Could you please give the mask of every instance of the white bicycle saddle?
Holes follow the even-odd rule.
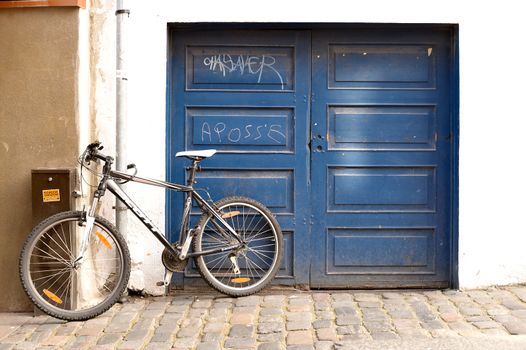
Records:
[[[188,151],[177,152],[175,157],[201,158],[202,159],[210,157],[214,155],[217,151],[214,149],[210,149],[208,150]]]

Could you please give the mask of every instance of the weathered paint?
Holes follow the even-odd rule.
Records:
[[[247,3],[235,2],[226,8],[207,1],[181,2],[162,0],[153,5],[148,2],[131,2],[129,86],[131,152],[142,176],[165,178],[166,69],[167,23],[212,22],[239,22],[238,27],[245,28],[243,22],[324,22],[357,23],[458,23],[459,29],[457,53],[461,87],[451,86],[452,95],[460,93],[460,114],[460,141],[459,216],[458,223],[452,222],[452,227],[458,227],[458,261],[459,283],[462,288],[526,282],[526,268],[523,249],[526,235],[521,221],[525,208],[522,200],[526,195],[526,186],[522,178],[526,171],[524,162],[516,161],[524,155],[523,132],[526,127],[526,118],[522,118],[523,82],[526,78],[526,46],[516,44],[522,42],[523,26],[521,4],[502,5],[459,3],[451,0],[427,3],[415,0],[367,2],[354,3],[350,12],[346,3],[328,0],[322,6],[304,7],[299,11],[295,2],[271,1],[247,11],[239,11]],[[76,103],[90,100],[89,111],[92,120],[81,127],[86,131],[96,124],[98,132],[79,135],[87,140],[98,136],[111,152],[114,129],[114,15],[113,2],[91,1],[88,20],[81,18],[84,33],[90,31],[90,37],[81,42],[90,44],[91,84],[84,80],[78,83],[89,90],[74,98]],[[161,293],[155,282],[161,280],[163,271],[157,256],[162,249],[150,242],[140,226],[132,222],[128,230],[130,246],[141,260],[134,267],[138,271],[140,286],[147,292]],[[172,213],[165,210],[164,192],[134,186],[130,191],[135,200],[141,203],[154,221],[161,224]],[[10,198],[9,214],[14,204],[21,221],[28,215],[21,192],[24,187],[22,172],[6,185],[6,177],[2,177],[2,186],[10,186],[1,198]],[[35,145],[22,141],[28,134],[16,127],[18,139],[2,139],[1,151],[14,152],[20,142],[30,151],[27,156],[17,154],[14,171],[25,162],[34,163]],[[41,111],[42,101],[29,95],[19,95],[25,106],[15,108],[16,98],[0,105],[1,117],[14,115],[13,108],[30,109],[35,112]],[[70,90],[63,84],[59,99],[48,94],[49,88],[36,90],[45,95],[58,106],[71,102]],[[70,27],[64,23],[57,27],[53,14],[63,9],[40,9],[47,14],[46,23],[63,33]],[[29,71],[29,77],[18,75],[15,84],[1,90],[3,94],[22,89],[20,85],[33,77]],[[74,111],[60,117],[62,124],[58,131],[67,126],[74,135],[78,124],[70,122]],[[44,166],[63,166],[72,158],[62,159],[50,157]],[[27,26],[20,26],[18,21],[13,39],[22,34],[34,38]],[[46,35],[38,43],[42,45],[65,35]],[[86,64],[86,54],[70,60]],[[14,16],[12,10],[2,10],[1,16]],[[45,26],[39,26],[39,34],[49,34]],[[11,41],[26,46],[30,39]],[[42,63],[35,77],[45,73]],[[17,243],[9,237],[7,244],[14,247]],[[30,83],[37,88],[40,84],[37,79]],[[32,21],[26,8],[23,16]],[[15,285],[13,295],[21,295]],[[358,143],[351,139],[348,146]],[[7,70],[12,66],[1,65]],[[71,153],[79,153],[71,147]],[[17,280],[14,275],[8,280]]]
[[[313,94],[311,130],[313,135],[312,150],[312,190],[318,200],[312,207],[313,216],[311,262],[311,286],[318,287],[392,288],[397,287],[449,287],[453,278],[450,274],[452,233],[451,186],[451,143],[453,132],[450,120],[451,32],[449,27],[357,25],[348,29],[313,31]]]
[[[79,52],[79,9],[54,8],[50,9],[0,9],[0,141],[2,145],[0,150],[0,280],[9,285],[3,291],[0,301],[0,310],[22,311],[32,309],[18,281],[18,258],[22,245],[32,228],[31,193],[31,169],[46,168],[75,168],[79,150],[80,124],[78,72],[80,68],[77,59]],[[64,192],[66,199],[71,195]]]
[[[219,149],[218,155],[203,164],[205,170],[199,177],[199,186],[218,198],[228,195],[248,195],[261,201],[277,214],[286,233],[294,243],[291,256],[285,254],[285,261],[294,264],[294,282],[307,281],[313,287],[355,287],[450,286],[451,213],[450,144],[451,138],[449,98],[451,32],[449,27],[438,28],[387,26],[343,26],[327,30],[213,31],[172,29],[170,96],[174,102],[169,107],[170,148],[200,149],[212,146]],[[173,180],[184,181],[183,163],[169,156]],[[175,194],[175,213],[181,212],[182,200]],[[169,226],[173,234],[180,218],[175,214]],[[306,222],[304,213],[312,213],[312,218]],[[313,61],[312,77],[307,63]],[[304,250],[309,239],[313,249]],[[301,91],[311,91],[310,100]],[[296,267],[311,265],[310,271]]]
[[[185,30],[172,28],[170,32],[170,58],[169,97],[171,102],[168,108],[168,179],[180,183],[186,182],[184,169],[189,161],[173,157],[178,150],[217,148],[217,155],[200,163],[204,171],[197,176],[197,187],[209,192],[214,200],[233,195],[249,196],[263,203],[276,214],[284,232],[285,253],[277,281],[286,284],[308,284],[308,254],[303,254],[308,248],[308,139],[310,72],[310,31],[287,31],[275,32],[271,35],[264,31],[225,31],[218,35],[216,31],[202,30]],[[169,194],[169,211],[175,213],[168,220],[168,231],[173,242],[177,239],[182,210],[182,194]],[[187,271],[187,277],[196,276],[196,270]]]
[[[451,1],[424,3],[414,0],[353,3],[353,11],[348,11],[348,4],[329,0],[324,5],[298,10],[293,2],[271,1],[253,11],[231,11],[241,3],[226,7],[218,7],[209,2],[182,2],[160,1],[156,7],[144,2],[131,3],[133,21],[130,30],[133,41],[130,50],[130,111],[133,122],[129,135],[148,144],[148,152],[141,153],[139,143],[133,145],[137,164],[146,164],[150,176],[164,175],[166,149],[162,132],[155,135],[145,135],[144,130],[152,125],[161,130],[165,122],[166,94],[167,23],[216,22],[238,22],[238,27],[246,29],[245,22],[421,23],[455,23],[459,25],[458,48],[460,79],[460,123],[460,138],[452,140],[456,144],[460,141],[459,164],[459,189],[458,256],[459,284],[462,288],[521,282],[526,281],[526,269],[523,250],[525,235],[520,219],[525,209],[520,198],[526,197],[526,187],[520,177],[525,173],[524,163],[516,161],[524,151],[521,130],[526,129],[526,119],[517,117],[522,109],[521,82],[526,79],[526,46],[516,44],[521,41],[522,23],[519,4],[503,6],[476,5]],[[165,218],[163,194],[137,191],[139,199],[152,208],[154,221],[160,222]],[[504,58],[507,62],[494,71],[491,67]],[[504,55],[511,46],[514,54]],[[162,278],[162,270],[153,272]],[[453,96],[457,90],[453,85],[451,89]],[[488,41],[495,44],[488,50]],[[487,73],[481,81],[481,72]],[[486,89],[496,85],[498,89]]]

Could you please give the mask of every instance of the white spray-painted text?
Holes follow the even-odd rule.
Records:
[[[261,143],[266,144],[266,139],[272,140],[272,143],[281,144],[286,144],[286,134],[282,131],[282,126],[278,124],[267,124],[257,125],[249,124],[239,127],[229,127],[226,123],[220,122],[211,125],[207,122],[204,122],[201,127],[201,142],[212,144],[244,143],[242,144]]]
[[[279,79],[282,91],[284,88],[284,81],[279,71],[274,66],[276,62],[275,57],[267,55],[256,55],[258,56],[244,55],[217,54],[217,55],[208,56],[203,59],[203,63],[209,70],[221,72],[224,77],[238,71],[240,75],[248,74],[257,76],[257,83],[261,83],[264,72],[269,72]]]

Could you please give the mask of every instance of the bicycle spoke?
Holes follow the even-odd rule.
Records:
[[[59,297],[63,302],[63,308],[66,309],[68,300],[72,300],[71,299],[68,295],[69,286],[71,285],[72,281],[72,277],[71,277],[73,273],[71,270],[69,278],[66,279],[66,281],[70,281],[65,285],[64,290],[60,295]],[[61,289],[59,288],[57,291],[58,291]],[[71,305],[70,308],[71,310]]]
[[[220,240],[215,236],[211,235],[207,235],[207,238],[211,238],[210,239],[223,245],[226,243],[228,244],[229,242],[225,240]],[[212,241],[207,241],[203,240],[203,243],[207,243]]]
[[[257,246],[250,246],[251,249],[261,248],[264,247],[275,246],[275,243],[268,243],[270,244],[265,244]]]
[[[207,248],[216,247],[223,247],[228,246],[231,244],[228,242],[221,242],[213,239],[211,240],[203,240],[203,246],[206,246]]]
[[[66,236],[63,226],[64,225],[60,225],[62,233],[63,233],[64,240],[61,239],[64,243],[65,246],[68,247]],[[70,245],[72,244],[71,235],[70,236]],[[71,233],[71,230],[69,230],[67,231]],[[60,236],[59,234],[59,238],[61,238]],[[71,253],[71,248],[70,251]]]
[[[41,265],[58,264],[65,265],[65,263],[56,261],[51,261],[47,262],[30,262],[30,265]],[[38,257],[38,255],[31,255],[34,256]],[[40,257],[42,257],[41,255]],[[69,265],[68,263],[67,265]]]
[[[66,267],[53,274],[32,279],[33,282],[36,281],[46,278],[48,278],[48,280],[61,273],[63,272],[61,271],[65,271],[69,269],[69,267]]]
[[[45,233],[41,236],[44,238],[46,234],[47,234],[50,239],[57,244],[57,246],[61,248],[61,250],[65,252],[67,256],[69,253],[65,251],[64,250],[53,238],[49,233],[49,231]],[[49,245],[43,241],[40,242],[45,245],[51,250],[59,256],[61,257],[63,256],[56,251]],[[55,228],[52,229],[56,232]],[[71,256],[68,257],[71,259]]]
[[[116,261],[116,260],[120,261],[120,259],[118,258],[95,258],[97,259],[90,257],[85,257],[84,260],[86,261],[90,261],[90,260],[99,262],[100,261]]]
[[[64,307],[65,309],[65,305],[63,297],[64,293],[62,292],[61,294],[60,291],[65,284],[71,277],[71,271],[69,271],[70,277],[65,279],[60,286],[56,289],[56,293],[53,294],[57,295],[57,293],[60,293],[59,297],[59,298],[62,302],[63,305],[64,303]]]
[[[267,236],[265,237],[258,238],[256,239],[252,239],[247,242],[250,243],[251,243],[263,240],[266,240],[273,239],[273,236]]]
[[[68,255],[69,259],[73,260],[73,257],[70,250],[67,251],[68,247],[66,243],[62,241],[62,240],[58,231],[53,227],[52,229],[54,230],[58,237],[64,244],[64,248],[63,249],[62,245],[57,242],[49,233],[50,232],[46,232],[48,235],[61,249],[63,251]],[[62,224],[61,227],[62,229]]]
[[[246,226],[250,228],[254,227],[252,225],[252,224],[256,216],[257,215],[252,214],[254,215],[250,215],[251,217],[251,219],[248,225]]]
[[[255,278],[253,270],[251,267],[250,261],[248,260],[246,256],[244,256],[245,262],[245,263],[247,266],[249,273],[252,277],[252,278],[250,279],[255,280]],[[259,279],[259,276],[258,277]]]
[[[49,253],[42,249],[36,246],[35,245],[35,249],[36,249],[40,250],[43,254],[47,254],[47,257],[45,258],[50,258],[53,260],[55,260],[63,262],[66,264],[67,264],[71,263],[69,262],[63,258],[59,256],[58,257]],[[45,244],[44,242],[41,243]]]
[[[68,272],[69,271],[65,271],[45,281],[46,283],[49,280],[50,280],[55,277],[57,277],[57,279],[50,285],[46,287],[47,290],[51,290],[53,286],[57,283],[64,274]],[[42,286],[44,283],[39,284]]]
[[[110,279],[111,275],[105,276],[91,269],[94,276],[89,276],[92,277],[101,279],[104,283],[101,285],[96,285],[96,287],[99,291],[99,293],[103,296],[104,296],[101,291],[100,293],[99,287],[105,288],[109,293],[110,293],[114,292],[106,286],[106,282],[110,281],[110,283],[114,283],[116,281],[113,281]]]
[[[34,270],[30,270],[31,272],[37,274],[35,273],[51,272],[56,271],[54,272],[58,271],[62,271],[68,268],[67,266],[66,268],[58,269],[42,269]]]
[[[244,234],[243,240],[244,239],[245,241],[246,237],[246,225],[245,227],[246,222],[245,217],[245,208],[243,205],[242,210],[242,223],[243,223],[242,227]]]
[[[263,272],[264,275],[266,272],[266,270],[265,270],[261,267],[254,261],[247,256],[245,256],[247,260],[251,262],[251,264],[254,264],[255,268],[258,269]]]
[[[272,228],[270,228],[264,231],[261,231],[266,227],[262,227],[256,234],[252,236],[252,238],[251,239],[249,235],[249,240],[252,241],[263,234],[268,232],[272,232]]]
[[[236,217],[237,226],[234,227],[236,232],[240,235],[241,235],[241,232],[244,240],[245,233],[241,228],[239,221],[240,220],[240,216],[239,213]],[[240,212],[239,210],[239,206],[236,206],[236,212]]]
[[[232,271],[232,275],[234,271],[234,268],[232,264],[231,263],[227,270],[225,274],[222,277],[221,282],[223,282],[225,278],[226,278],[231,275],[230,272],[231,269]]]
[[[215,262],[219,260],[219,261],[221,264],[222,267],[222,262],[225,261],[228,255],[226,254],[224,254],[224,255],[209,261],[208,260],[208,264],[214,263]],[[210,270],[214,270],[214,268],[220,263],[216,263],[215,265],[210,268]]]
[[[249,250],[255,254],[260,255],[258,256],[262,256],[270,260],[272,260],[272,257],[269,256],[264,254],[259,251],[254,250],[249,248]],[[273,252],[272,250],[271,252]]]

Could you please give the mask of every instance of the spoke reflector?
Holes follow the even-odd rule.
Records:
[[[96,233],[96,234],[99,239],[107,248],[111,250],[112,249],[112,245],[110,243],[101,233],[97,232]]]
[[[224,219],[230,218],[238,215],[241,214],[240,211],[233,211],[226,213],[221,216]]]
[[[252,279],[245,277],[246,278],[240,277],[236,278],[235,278],[230,281],[233,283],[245,283],[250,281]]]
[[[43,293],[49,298],[53,301],[59,304],[61,304],[63,303],[62,299],[61,299],[56,295],[50,291],[46,289],[43,289]]]

